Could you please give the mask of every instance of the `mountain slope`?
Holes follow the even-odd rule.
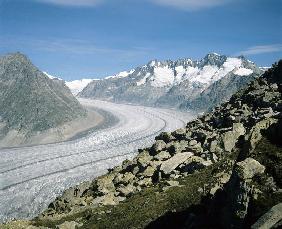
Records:
[[[63,81],[56,79],[52,80],[33,65],[27,57],[19,53],[10,54],[0,58],[0,116],[1,118],[0,139],[4,138],[8,133],[14,131],[15,133],[20,132],[26,136],[53,128],[64,123],[85,115],[85,111],[79,103],[73,96],[70,91],[65,85]]]
[[[85,87],[79,94],[80,97],[93,98],[118,102],[134,103],[143,105],[169,107],[177,107],[181,106],[182,109],[188,108],[193,101],[202,97],[201,93],[207,94],[211,86],[220,80],[224,79],[225,85],[234,88],[231,90],[222,91],[222,95],[218,100],[219,103],[223,99],[229,99],[231,95],[241,87],[263,72],[251,62],[242,57],[233,58],[222,55],[211,53],[199,61],[193,61],[190,59],[180,59],[176,61],[160,61],[154,60],[145,65],[127,72],[123,72],[115,76],[108,77],[102,80],[92,82]],[[212,95],[212,99],[216,99],[216,95]],[[231,86],[235,80],[237,83]],[[205,103],[204,98],[201,102]],[[191,106],[197,108],[194,104]]]
[[[190,98],[186,101],[180,104],[180,109],[185,110],[191,109],[194,110],[203,111],[210,110],[221,103],[229,100],[229,98],[239,90],[245,87],[248,83],[256,78],[259,75],[254,73],[246,76],[237,75],[230,73],[224,77],[211,85],[201,93],[194,98]]]

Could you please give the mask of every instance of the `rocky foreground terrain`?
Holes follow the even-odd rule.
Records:
[[[282,59],[261,77],[250,83],[248,87],[232,96],[230,101],[217,107],[211,112],[204,115],[187,124],[186,128],[179,129],[171,133],[163,133],[158,136],[152,147],[140,150],[139,154],[131,161],[127,160],[120,165],[110,170],[107,174],[92,181],[83,183],[66,191],[62,196],[58,198],[38,217],[30,221],[15,221],[1,227],[6,228],[145,228],[278,228],[282,226],[282,97]]]
[[[31,136],[50,129],[55,128],[65,123],[81,117],[85,117],[86,112],[70,91],[66,86],[63,81],[56,79],[52,80],[45,74],[35,67],[27,57],[20,53],[16,53],[6,55],[0,58],[0,142],[0,146],[9,147],[22,144]]]

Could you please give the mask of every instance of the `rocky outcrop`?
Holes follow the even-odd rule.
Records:
[[[257,161],[252,158],[246,158],[245,160],[240,162],[236,163],[235,167],[230,179],[227,184],[226,191],[227,189],[227,198],[226,202],[227,202],[226,206],[222,209],[221,217],[222,225],[227,228],[232,227],[236,228],[240,228],[244,226],[244,220],[247,216],[250,199],[254,192],[253,188],[252,183],[254,176],[264,173],[265,169],[266,168]]]

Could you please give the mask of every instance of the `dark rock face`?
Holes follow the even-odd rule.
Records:
[[[256,78],[257,74],[253,74],[246,76],[237,76],[233,74],[230,74],[216,82],[210,86],[198,96],[194,99],[183,102],[180,106],[180,109],[186,109],[199,110],[203,111],[210,110],[221,103],[229,100],[231,96],[237,92],[239,90],[245,87],[248,83],[252,81]]]
[[[212,53],[207,55],[201,61],[193,61],[190,59],[180,59],[176,61],[166,60],[168,61],[160,61],[154,60],[143,66],[126,73],[119,74],[113,77],[108,77],[102,80],[91,82],[78,96],[89,98],[95,98],[117,102],[140,104],[150,106],[170,107],[184,109],[192,109],[204,111],[217,105],[227,100],[237,91],[259,76],[262,72],[255,64],[247,60],[243,57],[232,58],[222,55]]]
[[[282,81],[282,60],[279,60],[277,64],[276,62],[273,67],[274,68],[267,69],[269,70],[265,73],[265,77],[269,82],[274,83],[276,83],[281,89]]]
[[[19,53],[15,53],[0,58],[0,117],[1,125],[0,131],[2,134],[2,138],[10,130],[22,131],[29,135],[35,132],[42,131],[52,128],[64,123],[85,115],[85,111],[76,99],[72,95],[68,88],[65,85],[63,81],[50,79],[33,65],[27,57]]]

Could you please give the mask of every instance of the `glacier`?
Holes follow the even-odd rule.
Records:
[[[64,142],[51,144],[17,148],[5,149],[0,150],[0,221],[4,222],[11,219],[31,218],[34,217],[47,208],[50,203],[66,189],[84,181],[92,179],[107,172],[107,169],[120,164],[123,160],[132,158],[137,153],[137,149],[150,146],[154,142],[154,137],[164,131],[171,131],[185,126],[187,122],[194,118],[197,114],[190,112],[182,112],[174,110],[155,108],[125,104],[117,104],[103,101],[84,99],[79,100],[85,106],[103,110],[114,115],[119,121],[98,130],[91,132],[76,139]]]

